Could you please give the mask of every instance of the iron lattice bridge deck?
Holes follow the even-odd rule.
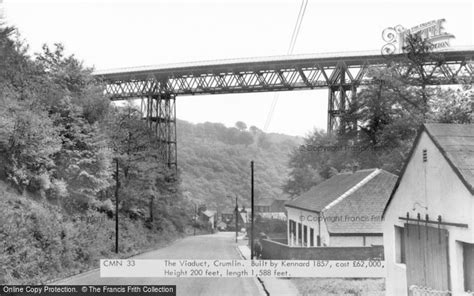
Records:
[[[379,51],[277,56],[273,57],[220,60],[128,68],[100,71],[96,71],[92,74],[106,83],[105,91],[111,100],[142,99],[142,111],[151,128],[155,129],[159,139],[163,144],[162,155],[168,166],[176,166],[176,125],[175,99],[177,95],[198,95],[301,90],[328,88],[328,123],[327,128],[330,133],[340,127],[340,117],[348,108],[351,101],[355,99],[357,86],[373,83],[366,73],[370,66],[386,66],[389,62],[404,59],[403,55],[382,56]],[[474,78],[474,47],[458,48],[437,52],[442,62],[431,62],[424,65],[428,78],[429,84],[438,85],[459,84],[467,78]]]

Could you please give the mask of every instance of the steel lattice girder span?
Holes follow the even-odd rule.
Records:
[[[377,52],[301,55],[261,58],[226,60],[206,62],[186,63],[170,65],[120,69],[107,71],[97,71],[93,74],[103,79],[106,83],[106,92],[112,100],[120,100],[132,97],[138,97],[162,93],[179,95],[217,94],[274,91],[284,91],[304,89],[329,88],[340,84],[357,86],[371,83],[366,74],[369,66],[384,65],[390,61],[402,57],[395,55],[388,58],[382,56]],[[432,73],[432,84],[458,84],[460,78],[473,75],[474,71],[473,61],[474,53],[474,48],[467,50],[451,50],[438,53],[444,57],[444,61],[441,65],[431,64],[425,65],[427,73]]]
[[[132,98],[142,98],[142,111],[150,126],[156,133],[163,146],[161,149],[163,161],[171,167],[177,167],[176,143],[176,123],[175,100],[176,95],[221,94],[234,93],[299,90],[324,88],[328,88],[328,133],[340,127],[340,117],[348,108],[351,101],[355,99],[357,86],[373,83],[366,74],[370,66],[384,66],[392,61],[402,59],[402,55],[381,56],[379,51],[350,53],[298,55],[276,57],[222,60],[120,69],[105,71],[97,71],[93,74],[106,83],[105,91],[111,100],[122,100]],[[466,78],[472,78],[474,74],[474,48],[459,50],[454,49],[438,52],[442,59],[442,63],[427,63],[424,67],[432,85],[458,84]]]

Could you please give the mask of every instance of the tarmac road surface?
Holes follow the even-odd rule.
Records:
[[[177,295],[201,295],[205,296],[212,295],[264,295],[262,288],[258,286],[257,281],[253,278],[141,278],[100,278],[99,270],[96,270],[82,274],[53,283],[50,285],[176,285]],[[206,235],[190,236],[178,241],[167,247],[146,253],[133,257],[133,259],[242,259],[236,249],[235,234],[230,232],[215,233],[217,234]]]

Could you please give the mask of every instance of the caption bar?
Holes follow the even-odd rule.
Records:
[[[165,277],[169,278],[190,277],[207,277],[211,278],[228,277],[339,277],[362,278],[380,278],[385,277],[385,262],[380,260],[364,260],[360,261],[348,260],[241,260],[192,260],[188,259],[178,260],[158,260],[144,259],[136,260],[132,259],[120,260],[115,260],[103,259],[100,263],[100,277]]]
[[[31,296],[35,295],[50,296],[68,295],[69,296],[79,295],[84,296],[112,295],[133,296],[153,295],[168,296],[176,296],[176,285],[115,285],[111,286],[99,285],[72,285],[68,286],[48,285],[4,285],[0,287],[0,295]]]

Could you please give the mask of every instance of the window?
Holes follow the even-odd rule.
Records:
[[[310,247],[314,247],[314,229],[312,228],[310,228]]]
[[[395,243],[396,263],[406,263],[405,258],[405,231],[403,227],[401,227],[395,226]]]
[[[301,244],[302,238],[302,224],[300,223],[298,223],[298,244]]]
[[[463,243],[463,259],[464,275],[465,291],[474,291],[474,244]]]
[[[296,233],[295,227],[296,229],[295,224],[296,224],[295,221],[291,220],[289,221],[290,233],[290,237],[292,234],[294,238]]]
[[[304,225],[303,231],[304,241],[303,239],[304,246],[307,246],[308,239],[307,234],[307,227],[308,226]]]
[[[423,149],[422,153],[423,155],[423,162],[427,162],[427,149]]]

